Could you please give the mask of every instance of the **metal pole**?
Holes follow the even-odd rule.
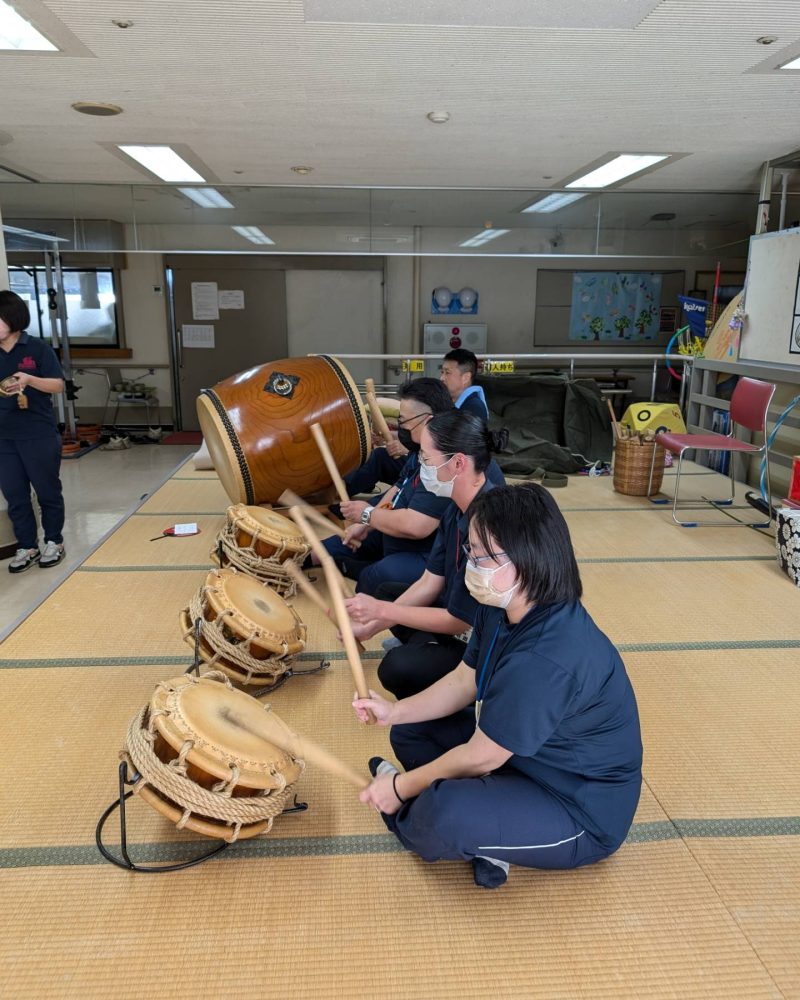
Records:
[[[767,231],[769,226],[769,217],[774,170],[768,160],[762,166],[761,184],[757,209],[757,215],[755,227],[755,234],[757,235]]]
[[[64,423],[70,434],[75,438],[76,432],[76,421],[74,412],[72,370],[68,331],[66,303],[63,285],[63,275],[58,244],[54,242],[52,250],[44,251],[48,290],[48,300],[52,342],[54,347],[61,347],[61,366],[64,374],[66,386],[64,405]]]
[[[785,222],[789,175],[787,171],[784,171],[781,176],[781,195],[779,221],[778,229],[783,230]]]
[[[657,374],[657,368],[658,362],[654,360],[653,365],[651,388],[651,395],[650,397],[652,401],[655,401],[656,386]]]

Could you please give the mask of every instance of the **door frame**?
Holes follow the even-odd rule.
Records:
[[[173,421],[176,430],[183,430],[180,376],[182,350],[175,311],[174,292],[174,269],[203,266],[203,262],[210,258],[216,258],[212,264],[221,271],[234,269],[263,270],[329,270],[382,271],[382,323],[381,336],[382,354],[387,352],[387,287],[386,256],[363,255],[351,256],[257,254],[223,254],[210,252],[184,254],[176,253],[164,255],[163,260],[168,318],[173,395]]]

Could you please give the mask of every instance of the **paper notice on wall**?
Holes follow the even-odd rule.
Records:
[[[245,306],[243,290],[219,290],[218,297],[218,306],[220,310],[225,309],[230,309],[243,310]]]
[[[213,325],[190,325],[184,324],[182,327],[182,344],[184,348],[206,348],[213,349],[215,346],[215,330]]]
[[[216,282],[191,282],[192,316],[193,320],[214,320],[219,319],[218,286]]]

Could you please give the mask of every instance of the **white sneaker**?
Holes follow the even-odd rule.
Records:
[[[15,556],[11,560],[8,567],[10,573],[20,573],[27,569],[40,559],[40,553],[38,549],[27,549],[21,548],[16,550]]]
[[[47,541],[39,559],[40,568],[47,568],[56,565],[62,561],[65,556],[65,550],[63,544]]]

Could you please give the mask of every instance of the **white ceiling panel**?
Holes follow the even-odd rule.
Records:
[[[106,148],[117,143],[168,143],[189,147],[221,184],[454,186],[514,188],[551,187],[611,151],[687,153],[625,187],[636,189],[756,189],[760,164],[799,146],[800,74],[753,72],[768,56],[800,46],[800,0],[679,0],[558,3],[558,16],[573,27],[537,28],[523,22],[556,7],[550,2],[483,3],[480,18],[499,20],[498,10],[518,20],[487,28],[469,3],[415,2],[427,19],[458,8],[462,21],[443,30],[427,24],[375,23],[379,13],[412,6],[386,0],[368,5],[374,23],[309,23],[312,0],[205,0],[127,0],[123,8],[103,0],[51,0],[46,8],[93,56],[6,53],[0,59],[0,88],[5,95],[2,129],[12,138],[2,148],[3,165],[44,181],[146,184],[147,177]],[[88,118],[70,110],[74,100],[118,103],[125,111],[117,118]],[[433,109],[451,113],[448,125],[434,126],[424,116]],[[289,169],[296,164],[313,166],[313,173],[301,179]],[[765,33],[779,38],[771,49],[755,43]],[[110,18],[128,17],[134,25],[121,31]],[[331,0],[331,7],[342,11],[357,0]],[[628,27],[610,28],[611,19],[626,15]],[[590,13],[607,19],[591,28]]]
[[[484,27],[517,27],[547,29],[591,30],[604,29],[631,29],[656,7],[661,0],[523,0],[495,0],[490,5],[483,0],[305,0],[305,15],[308,22],[343,22],[375,24]]]

